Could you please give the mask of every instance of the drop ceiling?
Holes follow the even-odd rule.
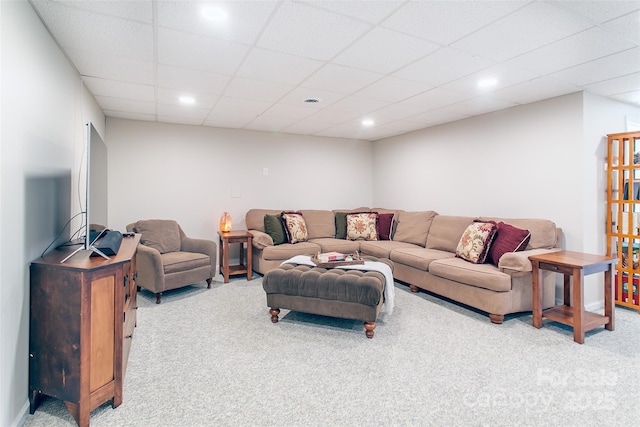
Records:
[[[348,1],[240,1],[218,2],[188,1],[30,1],[107,116],[141,120],[308,135],[375,140],[498,110],[584,90],[640,107],[640,1]],[[208,20],[202,13],[203,6],[218,6],[229,18],[223,22]],[[181,104],[180,97],[192,97],[192,104]],[[363,126],[363,119],[373,120],[373,125]]]

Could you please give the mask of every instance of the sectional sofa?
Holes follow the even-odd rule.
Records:
[[[487,313],[493,323],[502,323],[505,315],[532,310],[532,265],[528,258],[530,255],[560,250],[562,230],[548,219],[512,219],[481,217],[440,215],[433,211],[410,211],[361,207],[347,210],[299,210],[306,224],[307,240],[298,242],[274,244],[273,233],[269,234],[265,228],[265,215],[278,216],[283,210],[253,209],[247,212],[245,219],[247,228],[253,236],[252,258],[254,271],[263,274],[278,266],[284,261],[296,255],[315,255],[319,252],[332,252],[352,253],[357,250],[362,254],[391,260],[394,266],[393,273],[394,279],[408,285],[414,293],[421,289]],[[475,263],[456,255],[462,236],[467,234],[471,224],[483,222],[505,226],[530,232],[524,245],[514,252],[507,252],[495,260],[495,265],[489,262]],[[343,238],[340,221],[336,224],[336,219],[354,212],[374,212],[387,217],[392,214],[393,220],[389,240],[358,239],[354,240]],[[555,305],[555,278],[551,272],[542,272],[542,280],[544,284],[543,309]]]

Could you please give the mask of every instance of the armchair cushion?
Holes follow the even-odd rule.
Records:
[[[135,223],[134,231],[141,234],[141,243],[158,250],[162,254],[170,252],[176,252],[181,250],[181,239],[178,224],[172,220],[166,220],[152,219],[150,220],[141,220]]]
[[[164,267],[164,273],[166,274],[190,270],[200,267],[205,267],[210,265],[211,263],[210,257],[204,254],[188,252],[169,252],[161,255]]]

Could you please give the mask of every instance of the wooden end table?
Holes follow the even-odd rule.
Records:
[[[530,256],[533,267],[532,276],[533,300],[533,327],[542,328],[542,317],[573,327],[574,335],[574,341],[581,344],[584,342],[585,332],[604,325],[607,330],[613,331],[615,318],[613,299],[612,276],[613,267],[618,262],[617,258],[567,251],[560,251]],[[604,316],[584,310],[584,276],[604,271]],[[564,275],[564,305],[556,306],[543,311],[542,306],[543,297],[541,275],[542,270],[556,272]]]
[[[237,231],[232,231],[228,232],[218,231],[219,239],[219,260],[220,272],[224,278],[224,283],[228,283],[230,276],[246,274],[248,282],[252,277],[252,241],[253,235],[244,229]],[[241,243],[239,254],[239,265],[229,265],[229,245],[233,243]],[[246,266],[244,262],[244,244],[246,244]]]

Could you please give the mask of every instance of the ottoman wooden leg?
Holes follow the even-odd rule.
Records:
[[[367,338],[373,338],[374,334],[374,330],[376,327],[376,323],[374,322],[364,322],[365,333]]]
[[[280,312],[280,309],[278,308],[273,307],[271,308],[270,308],[269,312],[271,315],[271,319],[272,323],[277,323],[279,320],[278,316]]]

